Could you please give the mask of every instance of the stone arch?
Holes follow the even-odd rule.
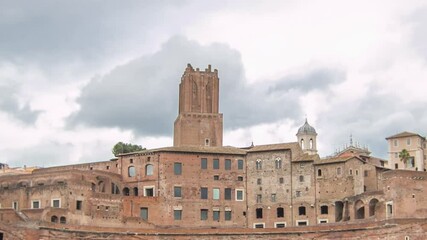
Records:
[[[52,215],[54,216],[51,216],[51,222],[54,223],[58,223],[58,217],[56,215]]]
[[[343,220],[344,207],[344,203],[341,201],[336,201],[335,204],[335,222],[339,222]]]
[[[376,208],[378,207],[379,200],[375,198],[374,198],[370,200],[369,203],[369,214],[370,218],[371,216],[375,216],[376,212]]]
[[[19,181],[17,185],[17,187],[29,187],[30,185],[29,181],[21,180],[23,181]]]
[[[364,202],[360,199],[355,202],[354,207],[355,219],[364,219],[365,217],[365,209]]]
[[[122,191],[124,196],[129,196],[130,195],[130,191],[128,187],[125,187],[125,189],[124,187]]]

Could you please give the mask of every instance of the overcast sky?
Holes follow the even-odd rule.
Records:
[[[321,157],[333,154],[335,150],[349,143],[349,135],[353,134],[353,140],[369,147],[374,156],[388,158],[385,137],[403,131],[413,131],[425,136],[427,123],[427,3],[423,0],[343,1],[339,0],[241,1],[90,1],[84,0],[62,1],[38,1],[0,0],[0,161],[12,166],[35,165],[44,167],[58,165],[107,160],[112,157],[111,149],[117,141],[129,142],[151,148],[172,146],[173,123],[178,113],[178,85],[187,63],[204,70],[209,63],[220,72],[220,110],[224,115],[224,145],[243,146],[296,141],[296,133],[306,117],[318,133],[318,147]]]

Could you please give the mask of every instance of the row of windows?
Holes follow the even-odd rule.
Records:
[[[278,207],[276,210],[276,217],[279,218],[284,218],[285,214],[284,208],[282,207]],[[255,211],[255,215],[257,219],[262,219],[263,217],[263,208],[256,208]],[[298,215],[301,216],[305,216],[306,214],[306,207],[304,206],[300,206],[298,209]],[[324,206],[321,206],[321,210],[320,208],[321,214],[328,214],[328,206]]]
[[[282,169],[282,159],[279,157],[278,156],[275,160],[275,168],[278,169]],[[256,170],[262,170],[263,168],[263,163],[261,159],[257,159],[255,163]]]
[[[154,168],[152,164],[147,164],[145,167],[145,176],[152,176],[153,174]],[[136,170],[135,166],[129,166],[128,169],[128,176],[131,177],[135,177],[136,175]]]
[[[51,207],[56,208],[61,208],[61,200],[59,199],[52,199],[51,202]],[[41,201],[39,200],[32,200],[31,203],[31,208],[33,209],[37,209],[41,208]],[[18,210],[18,201],[17,203],[16,201],[12,203],[12,208],[16,210]]]
[[[145,207],[141,207],[143,208],[140,208],[140,218],[147,221],[149,218],[149,209]],[[209,220],[209,210],[207,209],[200,209],[200,220],[205,221]],[[183,216],[183,210],[181,209],[175,209],[173,213],[174,220],[182,220]],[[212,220],[215,221],[220,221],[221,211],[216,209],[212,211]],[[231,221],[232,219],[232,211],[230,210],[225,210],[224,213],[224,220],[227,221]]]
[[[224,169],[227,170],[231,170],[232,168],[232,160],[230,159],[225,159],[224,162]],[[220,169],[220,160],[218,159],[213,159],[212,164],[212,169]],[[201,158],[201,169],[208,169],[208,159],[206,158]],[[244,161],[240,159],[238,160],[237,161],[237,169],[239,170],[243,170],[244,166]]]
[[[341,175],[342,173],[342,169],[343,168],[340,167],[336,168],[336,173],[337,175]],[[317,172],[317,177],[322,177],[322,169],[318,169]],[[364,172],[364,176],[366,177],[368,176],[368,172],[366,169]],[[349,169],[349,175],[353,175],[353,170],[351,169]],[[355,172],[356,176],[357,174],[358,176],[359,172],[357,169]],[[301,175],[300,178],[301,180]]]
[[[236,202],[237,201],[243,201],[244,199],[244,190],[242,189],[236,189],[234,194]],[[182,198],[183,194],[182,187],[180,186],[174,186],[173,192],[173,196],[177,198]],[[232,200],[233,196],[233,190],[230,188],[224,188],[224,200]],[[200,199],[209,199],[209,191],[207,187],[201,187],[200,190]],[[212,191],[212,199],[215,200],[220,200],[220,188],[213,188]]]

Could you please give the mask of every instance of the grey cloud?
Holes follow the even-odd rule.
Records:
[[[402,131],[410,131],[425,134],[425,130],[421,127],[427,125],[427,115],[424,113],[425,103],[419,102],[406,103],[400,102],[396,98],[392,93],[386,94],[379,94],[376,89],[373,85],[361,101],[354,102],[350,104],[338,103],[332,99],[331,110],[322,114],[316,124],[322,128],[319,134],[318,141],[323,141],[328,148],[336,147],[334,148],[342,147],[343,144],[349,144],[349,137],[351,133],[361,145],[367,145],[374,156],[378,156],[387,159],[387,143],[385,138]],[[331,154],[331,151],[325,154]],[[336,149],[329,149],[332,151]]]
[[[421,8],[412,13],[411,15],[406,18],[407,22],[411,25],[412,29],[412,34],[411,38],[412,42],[412,46],[417,53],[424,57],[425,60],[427,60],[427,45],[425,44],[427,41],[427,32],[424,30],[427,29],[427,6],[422,8]]]
[[[12,115],[15,118],[27,124],[32,124],[36,121],[40,111],[32,111],[27,103],[21,107],[18,102],[18,100],[15,95],[19,89],[17,85],[10,84],[8,85],[0,86],[0,110]]]
[[[291,84],[300,90],[295,91],[291,88],[285,89],[286,83],[276,83],[282,86],[275,89],[268,84],[262,84],[248,85],[245,80],[244,71],[239,53],[226,45],[217,43],[207,46],[203,46],[194,41],[190,41],[183,37],[175,37],[164,43],[161,50],[151,55],[142,57],[126,64],[118,67],[99,79],[94,79],[82,90],[82,94],[78,101],[81,107],[80,111],[70,118],[69,125],[82,124],[103,127],[117,127],[134,130],[140,135],[172,135],[173,122],[177,116],[178,102],[178,89],[180,78],[187,63],[191,63],[195,67],[205,68],[209,64],[218,69],[220,78],[220,111],[224,113],[225,118],[224,123],[226,129],[230,129],[249,126],[261,123],[277,121],[282,118],[293,118],[300,115],[301,111],[298,101],[299,95],[310,91],[314,87],[307,87],[309,81],[314,80],[317,76],[321,78],[320,82],[330,82],[322,79],[328,76],[336,77],[334,72],[328,73],[321,70],[300,78],[295,76],[290,80]],[[281,79],[285,82],[289,79]]]

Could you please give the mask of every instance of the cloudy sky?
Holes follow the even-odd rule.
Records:
[[[179,81],[187,63],[204,70],[209,63],[220,72],[220,110],[224,115],[224,145],[240,146],[296,141],[295,132],[304,122],[305,116],[318,133],[318,146],[321,156],[330,155],[349,141],[350,134],[362,145],[367,145],[375,156],[387,158],[386,137],[401,131],[413,131],[425,136],[427,123],[427,4],[425,0],[384,1],[299,0],[279,1],[171,1],[95,1],[78,0],[68,1],[46,0],[36,1],[0,0],[0,161],[13,166],[33,165],[48,166],[107,160],[112,157],[111,148],[118,141],[129,142],[152,148],[172,145],[173,122],[177,115]]]

